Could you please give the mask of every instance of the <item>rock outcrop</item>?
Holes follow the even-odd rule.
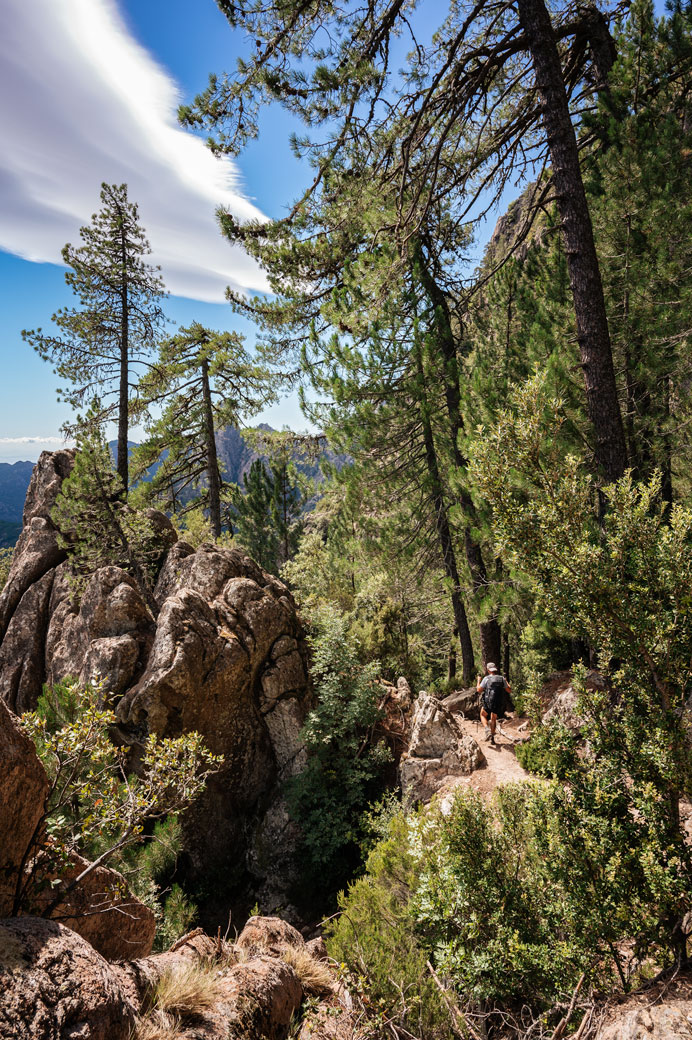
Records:
[[[17,878],[26,852],[43,814],[45,801],[48,791],[48,779],[30,738],[21,730],[9,709],[0,701],[0,918],[8,916],[12,911]]]
[[[20,712],[34,707],[45,678],[43,647],[48,616],[48,606],[56,568],[65,558],[65,553],[58,545],[57,534],[50,515],[63,481],[70,473],[74,459],[73,451],[59,451],[53,453],[43,452],[34,470],[27,494],[23,517],[23,529],[16,546],[8,580],[0,596],[0,697],[14,710]]]
[[[439,701],[426,692],[421,692],[415,703],[408,754],[402,758],[400,765],[401,786],[405,798],[410,802],[427,801],[440,789],[449,777],[467,775],[484,764],[485,758],[478,744],[473,737],[464,732],[455,716]]]
[[[634,1009],[616,1016],[597,1036],[597,1040],[688,1040],[692,1034],[692,999],[681,1001],[670,1001],[663,1004]]]
[[[85,682],[99,674],[116,708],[120,740],[136,752],[149,733],[172,737],[196,729],[212,752],[223,756],[223,766],[185,822],[189,870],[198,877],[240,881],[249,872],[269,903],[285,905],[292,850],[297,836],[278,794],[279,783],[300,769],[305,759],[299,735],[309,699],[306,645],[293,600],[285,584],[262,570],[243,551],[206,545],[196,550],[184,542],[171,543],[176,533],[162,513],[154,517],[164,559],[154,592],[160,613],[154,618],[133,578],[117,565],[95,571],[80,598],[76,597],[50,514],[62,482],[73,464],[72,452],[42,453],[27,495],[24,526],[0,605],[0,699],[18,712],[34,708],[44,682],[55,684],[69,677]]]
[[[0,1040],[65,1040],[69,1038],[89,1040],[129,1040],[135,1023],[136,1009],[126,997],[114,968],[84,939],[59,923],[30,917],[0,921]]]
[[[166,1021],[174,1021],[176,1037],[203,1040],[285,1040],[290,1024],[300,1009],[305,991],[298,972],[280,955],[287,945],[304,949],[304,942],[299,933],[287,936],[292,941],[275,950],[261,947],[251,953],[248,945],[234,947],[222,941],[196,934],[176,945],[168,952],[132,962],[108,964],[84,939],[59,923],[30,917],[0,921],[0,1040],[131,1040],[138,1036],[151,1036],[158,1025],[164,1036]],[[157,987],[163,978],[174,979],[181,972],[194,980],[195,968],[207,979],[212,965],[215,993],[202,1005],[195,995],[193,982],[177,992],[174,1018],[167,1017],[166,1005],[158,1011]],[[282,933],[282,921],[266,921],[267,934]]]
[[[582,724],[576,713],[578,693],[572,682],[571,672],[555,673],[549,677],[541,693],[542,698],[547,707],[542,716],[543,723],[549,723],[553,721],[559,721],[572,730],[577,730]],[[585,682],[587,689],[604,689],[604,683],[602,675],[593,669],[587,673]]]

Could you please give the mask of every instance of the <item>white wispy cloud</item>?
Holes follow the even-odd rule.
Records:
[[[58,445],[64,445],[69,442],[64,437],[56,436],[39,436],[5,437],[0,437],[0,445],[31,445],[35,444]]]
[[[214,158],[200,139],[177,126],[178,91],[172,78],[129,33],[114,0],[4,0],[0,54],[0,248],[31,260],[59,262],[61,247],[68,241],[78,243],[78,230],[98,207],[100,182],[128,183],[130,198],[139,204],[141,217],[170,292],[206,301],[222,300],[226,284],[245,289],[266,289],[265,276],[248,256],[222,239],[215,218],[215,207],[226,206],[240,218],[261,217],[261,213],[243,194],[236,167],[230,160]]]

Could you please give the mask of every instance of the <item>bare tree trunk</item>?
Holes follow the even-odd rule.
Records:
[[[204,411],[204,420],[207,466],[206,464],[209,493],[209,512],[211,529],[214,539],[218,540],[221,534],[221,507],[220,498],[221,484],[216,446],[211,392],[209,383],[208,360],[204,357],[201,362]]]
[[[120,296],[121,300],[120,333],[120,368],[118,410],[117,471],[123,483],[126,496],[129,486],[128,428],[129,410],[129,308],[127,266],[127,248],[125,228],[123,221],[120,231],[121,263],[121,285]]]
[[[463,426],[456,345],[447,299],[428,266],[420,248],[417,256],[419,277],[423,286],[434,308],[437,339],[444,367],[444,377],[445,397],[454,462],[457,469],[462,473],[466,472],[467,462],[459,447],[459,439]],[[477,601],[488,593],[489,584],[481,547],[472,534],[472,525],[476,524],[478,518],[474,503],[466,488],[462,486],[459,496],[460,503],[467,522],[464,531],[464,548],[473,588]],[[500,627],[495,616],[479,623],[482,662],[500,661],[501,643]]]
[[[458,632],[455,625],[450,643],[448,654],[448,673],[447,677],[450,684],[455,679],[457,671],[457,656],[455,640],[458,638]]]
[[[518,0],[520,20],[532,56],[537,86],[542,102],[544,123],[553,171],[558,210],[561,220],[571,287],[573,295],[581,362],[585,380],[587,411],[596,436],[596,457],[606,479],[611,482],[622,476],[627,466],[627,451],[617,392],[603,290],[592,225],[582,179],[576,138],[571,118],[554,31],[544,0]]]
[[[416,358],[421,387],[422,398],[420,408],[427,468],[432,492],[436,524],[445,573],[452,585],[451,595],[455,624],[458,631],[462,658],[462,677],[466,685],[471,683],[474,671],[474,657],[473,646],[461,592],[457,562],[450,530],[432,429],[427,412],[427,405],[424,388],[424,376],[420,348],[416,346]]]

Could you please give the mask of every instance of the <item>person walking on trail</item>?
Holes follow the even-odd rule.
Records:
[[[477,692],[481,694],[481,718],[485,726],[485,739],[494,745],[498,716],[504,714],[505,694],[511,694],[511,686],[504,677],[498,673],[497,666],[492,662],[488,662],[486,666],[487,673],[484,677],[478,676],[477,685]]]

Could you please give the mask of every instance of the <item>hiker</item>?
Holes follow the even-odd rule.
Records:
[[[477,685],[477,692],[481,694],[481,718],[485,725],[485,739],[494,745],[498,716],[503,716],[506,696],[511,693],[511,687],[505,678],[498,673],[497,666],[492,662],[488,662],[486,666],[487,673],[484,677],[478,676]]]

